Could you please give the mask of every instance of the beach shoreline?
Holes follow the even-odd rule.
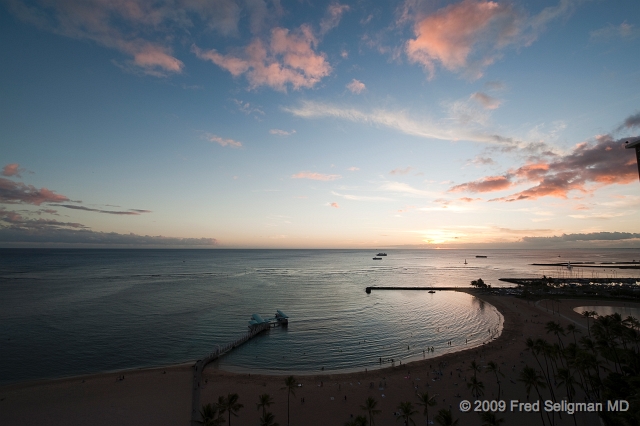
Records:
[[[398,404],[403,401],[417,402],[416,392],[428,391],[438,395],[438,404],[429,411],[434,414],[441,408],[451,408],[455,418],[460,418],[464,424],[479,424],[478,414],[459,412],[459,399],[472,399],[465,382],[470,376],[469,363],[474,360],[483,365],[492,360],[498,363],[508,378],[502,381],[503,399],[505,394],[526,401],[524,386],[516,381],[519,368],[525,365],[534,365],[533,357],[525,349],[525,337],[552,339],[544,330],[544,323],[553,320],[565,325],[571,320],[586,330],[586,320],[571,309],[576,306],[596,304],[594,300],[574,299],[561,301],[559,312],[553,311],[531,301],[468,290],[467,292],[494,306],[503,315],[503,325],[500,336],[487,344],[431,358],[373,370],[337,374],[332,372],[301,375],[295,376],[301,386],[297,388],[290,407],[292,424],[303,425],[343,424],[353,416],[364,414],[359,407],[369,395],[376,399],[382,412],[376,419],[381,424],[387,424]],[[177,365],[121,371],[11,384],[0,387],[0,423],[8,425],[39,425],[40,419],[32,414],[34,406],[47,414],[47,423],[52,425],[111,424],[150,424],[159,425],[188,424],[191,416],[192,392],[192,362]],[[286,373],[279,375],[252,373],[236,373],[207,367],[202,374],[200,404],[216,402],[219,396],[238,392],[243,408],[234,424],[256,424],[259,416],[254,408],[259,394],[270,393],[276,402],[271,409],[280,425],[286,421],[286,392],[282,390]],[[520,424],[539,424],[539,417],[518,413],[503,413],[507,422],[516,421]],[[479,373],[485,384],[485,398],[497,398],[497,383],[487,372]],[[615,306],[615,302],[600,301],[599,304]],[[617,302],[622,305],[639,306],[631,302]],[[584,415],[585,424],[594,419]],[[421,413],[416,419],[424,421]]]

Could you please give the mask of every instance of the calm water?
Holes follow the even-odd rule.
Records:
[[[495,286],[501,285],[497,278],[563,274],[562,268],[529,266],[535,262],[565,261],[627,261],[640,258],[637,250],[529,251],[395,250],[380,261],[371,260],[376,251],[340,250],[54,250],[0,249],[0,383],[55,377],[139,367],[157,366],[197,359],[246,330],[248,317],[254,312],[270,318],[278,308],[291,315],[290,327],[272,330],[226,355],[219,363],[219,368],[306,372],[374,368],[380,357],[406,360],[423,356],[422,351],[427,345],[436,348],[435,355],[467,345],[479,345],[500,327],[501,317],[493,308],[466,294],[453,292],[374,291],[367,296],[365,286],[402,286],[425,285],[468,286],[471,279],[481,278]],[[617,271],[575,272],[585,274],[638,276],[638,271]],[[476,254],[487,255],[487,259],[475,259]]]
[[[635,317],[636,319],[640,319],[640,308],[629,307],[611,306],[583,306],[574,308],[574,311],[580,314],[585,311],[594,311],[600,316],[611,315],[615,313],[620,314],[623,319],[627,318],[629,316]]]

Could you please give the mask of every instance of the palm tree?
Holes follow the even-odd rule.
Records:
[[[430,397],[429,392],[425,392],[421,393],[418,393],[417,395],[419,399],[418,405],[423,406],[424,410],[423,414],[427,417],[427,425],[429,421],[428,410],[429,406],[434,406],[437,404],[436,397],[438,395],[431,396]]]
[[[413,404],[410,402],[401,402],[397,408],[399,409],[400,415],[397,420],[401,418],[405,421],[405,426],[408,426],[410,421],[415,426],[415,421],[411,417],[418,413],[418,412],[414,410]]]
[[[530,367],[527,364],[523,369],[518,380],[524,383],[527,393],[527,400],[529,399],[531,388],[534,387],[539,396],[539,400],[543,399],[540,392],[540,388],[546,388],[546,383],[542,380],[543,378],[541,374],[534,368]],[[544,418],[542,414],[542,410],[540,410],[540,415],[542,420],[543,426],[545,425]]]
[[[574,324],[570,324],[568,325],[567,326],[567,331],[573,335],[574,339],[574,343],[577,344],[576,337],[575,338],[576,333],[580,333],[580,332]]]
[[[506,421],[505,420],[504,418],[497,418],[495,414],[491,412],[482,412],[484,413],[480,413],[481,420],[482,422],[482,426],[498,426]]]
[[[367,424],[367,418],[364,416],[360,415],[355,418],[350,420],[345,423],[345,426],[366,426]]]
[[[489,372],[493,372],[495,375],[498,386],[498,398],[500,398],[501,392],[501,384],[500,386],[501,381],[499,379],[498,374],[504,377],[504,375],[500,370],[498,364],[492,361],[490,361],[487,365],[487,371]]]
[[[439,425],[444,426],[454,426],[458,424],[458,419],[454,419],[452,415],[451,410],[444,409],[440,409],[438,413],[435,418],[435,420]]]
[[[263,394],[259,396],[259,403],[255,404],[257,405],[257,409],[260,410],[261,407],[263,412],[263,416],[264,416],[266,412],[266,408],[270,407],[274,402],[272,397],[268,394]]]
[[[483,382],[477,380],[476,376],[472,377],[469,383],[467,383],[467,387],[472,390],[472,394],[476,399],[484,394],[484,386]]]
[[[585,310],[580,314],[587,319],[587,323],[589,336],[590,338],[590,333],[589,318],[597,316],[597,313],[598,312]]]
[[[263,412],[263,414],[259,420],[259,426],[279,426],[279,424],[275,422],[274,423],[275,416],[270,412]]]
[[[477,364],[475,360],[474,360],[470,363],[470,367],[473,372],[474,376],[475,378],[478,371],[479,372],[481,371],[481,367]]]
[[[196,422],[204,426],[218,426],[222,424],[224,420],[221,416],[222,413],[218,411],[218,406],[213,404],[208,404],[203,406],[200,412],[201,420]]]
[[[221,413],[228,412],[229,426],[231,426],[231,416],[238,416],[237,412],[242,408],[243,408],[243,404],[238,404],[239,396],[236,392],[233,394],[228,394],[226,398],[219,397],[219,409]]]
[[[374,420],[373,419],[374,415],[381,413],[381,410],[377,410],[376,407],[378,402],[372,397],[368,397],[365,401],[364,405],[361,405],[360,408],[368,412],[369,416],[369,425],[371,426],[375,424]]]
[[[287,408],[287,425],[289,426],[290,422],[290,409],[289,411],[290,396],[292,393],[295,397],[295,387],[297,386],[297,382],[293,376],[288,376],[285,380],[285,388],[288,389]]]

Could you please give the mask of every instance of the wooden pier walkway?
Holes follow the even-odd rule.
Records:
[[[372,287],[366,287],[365,291],[369,294],[373,290],[425,290],[430,291],[428,290],[439,291],[451,291],[468,290],[469,287],[413,287],[395,287],[383,286],[381,287],[377,286]]]
[[[274,323],[266,322],[255,326],[249,331],[233,341],[222,346],[218,346],[215,350],[202,359],[197,361],[193,367],[192,403],[191,426],[196,426],[200,424],[200,393],[202,376],[202,372],[207,364],[217,359],[224,354],[254,337],[264,331],[269,329]]]

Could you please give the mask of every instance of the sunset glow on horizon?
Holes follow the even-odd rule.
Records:
[[[6,60],[1,67],[0,128],[0,247],[352,248],[449,248],[640,247],[640,187],[635,152],[624,145],[640,137],[640,11],[634,1],[598,2],[579,0],[503,1],[285,2],[276,1],[144,2],[6,0],[0,6],[1,52]]]

